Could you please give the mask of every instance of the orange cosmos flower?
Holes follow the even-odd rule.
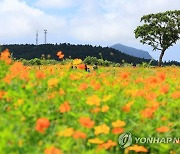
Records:
[[[57,57],[58,55],[59,59],[62,59],[64,56],[64,54],[62,54],[62,51],[58,51],[60,52],[57,52]]]
[[[12,61],[10,57],[10,53],[8,49],[5,49],[4,51],[0,53],[0,60],[4,61],[8,64],[10,64]]]
[[[88,128],[92,128],[93,127],[95,122],[93,121],[88,117],[81,117],[79,120],[80,124],[85,127]]]
[[[157,73],[158,78],[162,81],[164,81],[166,77],[166,73],[162,72],[158,73],[160,72]]]
[[[101,86],[99,83],[95,83],[91,84],[94,90],[99,90]]]
[[[36,128],[35,126],[36,131],[41,132],[39,133],[44,133],[45,130],[49,127],[50,123],[48,119],[46,118],[39,118],[36,122]]]
[[[168,118],[164,116],[161,118],[162,121],[166,121]]]
[[[101,108],[97,107],[93,109],[92,108],[91,113],[97,113],[101,110],[99,109]]]
[[[59,149],[53,146],[49,147],[44,150],[44,154],[62,154],[62,151]]]
[[[51,88],[52,88],[58,85],[59,80],[56,78],[51,78],[53,79],[49,79],[48,82],[48,87]]]
[[[61,88],[60,87],[59,94],[61,96],[65,95],[65,93],[63,89]]]
[[[74,140],[75,139],[80,139],[78,138],[85,139],[86,138],[86,134],[82,132],[78,131],[75,131],[73,135]]]
[[[150,93],[147,93],[145,97],[147,99],[145,100],[151,101],[156,99],[157,97],[156,93],[152,92],[148,92]]]
[[[63,113],[70,111],[71,108],[68,102],[66,100],[64,103],[60,105],[60,112]]]
[[[94,144],[103,144],[104,142],[105,141],[98,139],[100,138],[95,138],[93,139],[89,139],[88,142]]]
[[[123,79],[127,79],[128,78],[130,74],[128,72],[124,72],[120,74],[120,77]]]
[[[86,90],[88,88],[88,84],[86,83],[81,83],[80,87],[79,85],[79,90]]]
[[[108,134],[110,130],[110,128],[105,124],[103,124],[94,128],[95,130],[94,134],[96,135],[103,134]]]
[[[6,92],[4,91],[0,91],[0,98],[1,100],[4,96]]]
[[[169,127],[165,126],[164,126],[157,128],[156,131],[162,133],[168,132],[170,130]]]
[[[39,79],[44,79],[46,77],[44,73],[41,71],[37,71],[36,74],[36,78]]]
[[[99,146],[98,148],[101,149],[110,149],[112,147],[117,145],[117,143],[112,141],[113,140],[108,140],[108,142],[100,145]]]
[[[148,150],[143,146],[134,145],[127,148],[128,152],[129,150],[137,152],[148,152]]]
[[[77,65],[77,67],[78,69],[85,70],[85,64],[81,64]]]
[[[171,96],[172,96],[173,99],[179,99],[180,97],[180,92],[178,91],[174,92],[173,92]]]
[[[101,100],[97,95],[93,95],[93,96],[88,97],[86,103],[91,106],[94,105],[99,106],[101,101]]]
[[[114,122],[112,122],[112,126],[115,127],[122,127],[126,125],[126,123],[124,121],[118,120]]]
[[[123,111],[128,113],[130,111],[131,107],[132,106],[134,102],[130,102],[128,103],[124,106],[123,107],[122,109]]]
[[[120,134],[124,132],[124,129],[119,127],[115,127],[117,128],[113,128],[112,133],[115,134]]]
[[[58,136],[69,137],[73,135],[74,133],[74,129],[72,128],[66,128],[66,129],[57,133]]]
[[[103,107],[102,105],[101,111],[103,112],[107,112],[109,110],[109,106],[108,105],[104,105]]]
[[[145,118],[152,118],[153,117],[153,113],[156,111],[151,108],[147,108],[141,112],[141,115]]]
[[[167,85],[163,85],[160,90],[160,92],[162,92],[164,94],[168,93],[169,89],[169,86]]]

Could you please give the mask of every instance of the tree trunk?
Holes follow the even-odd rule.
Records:
[[[164,55],[165,51],[165,49],[162,49],[159,59],[158,66],[160,67],[162,63],[162,59]]]

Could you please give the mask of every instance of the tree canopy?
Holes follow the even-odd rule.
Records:
[[[162,62],[162,58],[166,50],[171,46],[177,42],[178,39],[179,41],[180,35],[180,10],[176,10],[174,11],[168,11],[161,13],[145,15],[141,18],[141,23],[143,20],[144,24],[140,26],[138,26],[135,30],[135,36],[136,38],[140,38],[140,42],[144,44],[147,44],[153,47],[153,50],[161,50],[161,53],[159,59],[159,66],[160,66]]]

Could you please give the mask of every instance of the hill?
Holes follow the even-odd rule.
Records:
[[[114,49],[115,49],[129,55],[141,58],[148,59],[152,59],[151,55],[146,51],[141,50],[127,46],[120,44],[116,44],[110,47]]]
[[[4,49],[8,48],[13,55],[14,58],[19,59],[21,58],[30,60],[28,59],[41,58],[43,54],[45,57],[50,56],[52,60],[53,59],[58,60],[58,58],[56,55],[58,51],[62,51],[64,54],[66,59],[67,58],[73,58],[71,59],[78,58],[85,59],[87,56],[96,57],[100,59],[102,54],[103,59],[106,60],[118,63],[122,63],[122,61],[124,61],[128,63],[133,63],[138,64],[144,62],[149,62],[147,60],[131,56],[123,53],[111,48],[107,47],[96,46],[88,45],[73,45],[68,43],[64,43],[62,44],[45,44],[39,45],[37,46],[32,44],[20,45],[16,44],[10,45],[4,45],[3,44],[2,49]]]
[[[105,47],[88,45],[74,45],[67,43],[64,43],[60,44],[45,44],[37,45],[37,46],[33,44],[20,44],[2,45],[2,50],[8,48],[12,54],[13,58],[19,59],[21,58],[29,60],[32,59],[37,58],[41,58],[43,54],[45,58],[50,57],[50,59],[52,59],[59,60],[56,54],[57,54],[58,50],[63,52],[65,56],[64,58],[73,58],[71,59],[79,58],[83,60],[88,56],[95,57],[99,59],[104,58],[102,59],[107,60],[113,62],[122,64],[122,62],[124,62],[136,64],[141,64],[144,62],[149,63],[150,60],[145,59],[132,56],[128,55],[117,50],[109,47]],[[174,64],[176,65],[180,65],[180,63],[179,63],[175,61],[171,61],[173,62],[164,63],[164,65],[170,65]],[[154,61],[150,64],[154,65],[157,65],[157,61]]]

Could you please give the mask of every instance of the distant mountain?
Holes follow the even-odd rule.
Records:
[[[152,58],[148,52],[146,51],[141,50],[134,48],[130,47],[120,44],[116,44],[110,47],[114,49],[115,49],[129,55],[141,58],[147,59],[151,59]]]

